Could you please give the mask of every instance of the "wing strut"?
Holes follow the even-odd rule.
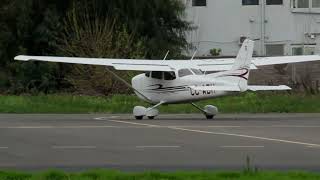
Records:
[[[170,51],[171,50],[168,50],[163,60],[165,61],[166,60],[168,55],[169,55]]]
[[[128,87],[130,88],[140,95],[146,99],[151,102],[150,98],[147,97],[136,89],[132,87],[132,85],[130,84],[122,78],[108,68],[106,66],[106,70],[116,78],[123,83]]]

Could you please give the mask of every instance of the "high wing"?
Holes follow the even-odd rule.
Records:
[[[227,70],[231,68],[234,61],[233,59],[219,59],[218,61],[212,60],[166,60],[168,61],[160,60],[154,60],[132,59],[118,59],[96,58],[89,58],[67,57],[62,57],[40,56],[27,56],[21,55],[15,57],[15,60],[24,61],[39,61],[52,62],[69,63],[76,64],[97,65],[112,66],[117,70],[121,70],[144,71],[172,71],[183,68],[193,68],[200,69],[204,71],[222,71]],[[255,68],[254,66],[251,68]]]
[[[97,58],[89,58],[67,57],[61,57],[39,56],[27,56],[21,55],[16,57],[15,56],[15,60],[26,61],[37,61],[56,62],[77,64],[98,65],[111,66],[118,70],[146,71],[172,71],[183,68],[193,68],[200,69],[203,71],[223,71],[230,70],[234,63],[234,59],[231,58],[227,59],[210,59],[188,60],[154,60],[132,59],[119,59]],[[320,55],[311,55],[309,56],[292,56],[270,57],[253,58],[251,66],[251,69],[256,69],[260,66],[280,64],[294,63],[316,61],[320,61]]]
[[[320,55],[308,55],[306,56],[287,56],[271,57],[267,57],[253,58],[253,64],[258,67],[261,66],[271,65],[280,64],[298,63],[305,62],[319,61],[320,59]]]
[[[269,57],[254,57],[252,60],[251,69],[257,69],[261,66],[273,65],[280,64],[285,64],[298,63],[307,62],[320,61],[320,55],[307,55],[305,56],[289,56]],[[223,70],[230,70],[234,62],[234,59],[208,59],[206,60],[198,60],[197,64],[203,68],[200,68],[204,71],[216,71],[212,69],[214,69],[216,65],[214,64],[218,64],[222,67],[220,68],[226,68]],[[224,64],[224,66],[223,67],[220,65]]]

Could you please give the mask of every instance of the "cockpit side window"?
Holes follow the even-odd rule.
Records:
[[[146,77],[150,77],[151,72],[146,72],[145,75]]]
[[[194,74],[199,75],[203,75],[203,72],[202,71],[198,69],[192,69],[194,68],[191,69]]]
[[[153,71],[152,70],[151,77],[157,79],[161,79],[159,80],[163,79],[163,72],[159,71]]]
[[[176,78],[175,72],[164,72],[164,80],[175,80]]]
[[[182,69],[178,71],[178,72],[179,77],[190,76],[188,75],[193,75],[193,73],[188,69]]]

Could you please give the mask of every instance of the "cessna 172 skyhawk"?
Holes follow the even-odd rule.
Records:
[[[146,73],[135,76],[132,80],[132,85],[126,82],[118,76],[112,71],[108,70],[113,75],[128,86],[133,89],[138,97],[155,106],[147,108],[140,106],[134,107],[133,112],[136,119],[142,119],[145,115],[151,120],[160,114],[156,107],[165,104],[190,103],[204,114],[208,119],[212,119],[219,111],[215,106],[209,105],[202,108],[193,103],[200,100],[213,98],[247,91],[290,90],[288,86],[283,85],[279,86],[254,86],[248,85],[248,81],[250,70],[255,69],[260,66],[278,64],[294,63],[320,60],[320,55],[300,56],[266,57],[260,58],[252,58],[254,45],[254,41],[248,39],[244,41],[236,59],[194,60],[173,60],[169,61],[161,60],[144,60],[122,59],[83,58],[65,57],[26,56],[23,55],[15,57],[15,60],[27,61],[39,61],[58,62],[79,64],[98,65],[111,66],[118,70],[142,71]],[[216,71],[217,73],[208,74],[203,73],[207,71]]]

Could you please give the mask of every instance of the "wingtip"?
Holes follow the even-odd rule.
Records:
[[[285,85],[281,85],[280,87],[286,90],[292,90],[292,88],[290,87]]]
[[[22,55],[19,55],[15,57],[14,60],[19,61],[27,61],[30,59],[26,56]]]

